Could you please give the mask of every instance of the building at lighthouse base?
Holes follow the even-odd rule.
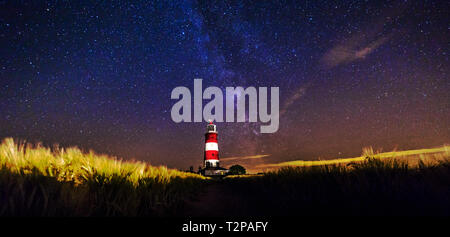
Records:
[[[228,169],[221,167],[206,167],[201,170],[201,174],[204,176],[213,177],[223,177],[227,175],[229,171]]]

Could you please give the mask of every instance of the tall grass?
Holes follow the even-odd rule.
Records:
[[[412,154],[417,161],[412,163],[404,159],[391,159],[395,154],[375,152],[367,148],[358,161],[322,165],[286,167],[257,176],[247,176],[231,178],[220,181],[205,180],[203,176],[160,167],[154,167],[142,162],[126,162],[92,152],[83,152],[76,148],[47,148],[42,146],[16,142],[9,138],[0,143],[0,216],[166,216],[189,215],[185,204],[196,195],[208,184],[218,184],[211,200],[203,200],[201,205],[208,207],[221,206],[224,213],[207,211],[208,214],[246,216],[350,215],[450,215],[450,154],[447,145],[444,151],[432,149],[405,151],[400,153],[410,158]],[[431,158],[437,158],[432,162],[427,162]]]
[[[4,216],[13,215],[63,216],[156,216],[176,214],[177,210],[185,198],[194,194],[201,186],[203,177],[195,174],[182,172],[164,167],[154,167],[142,162],[124,162],[108,156],[95,154],[94,152],[84,153],[77,148],[46,148],[41,145],[34,145],[23,143],[16,143],[13,139],[7,138],[0,145],[0,215]]]
[[[271,170],[276,169],[281,167],[294,166],[313,166],[334,165],[358,162],[364,162],[368,156],[369,157],[380,159],[397,159],[401,160],[410,164],[417,164],[420,160],[425,163],[435,164],[447,159],[450,157],[450,145],[445,145],[440,147],[425,149],[421,149],[400,151],[384,152],[378,151],[374,151],[372,147],[367,147],[363,148],[362,155],[358,157],[346,158],[341,158],[326,160],[310,160],[312,161],[299,160],[289,161],[280,163],[270,164],[264,164],[256,167],[263,168]]]
[[[381,159],[372,152],[367,152],[364,160],[352,163],[315,166],[290,166],[281,168],[263,175],[246,178],[235,178],[226,180],[235,195],[240,195],[246,197],[241,204],[247,208],[245,212],[254,215],[286,216],[311,215],[446,215],[450,215],[450,163],[448,157],[432,163],[426,163],[420,160],[417,165],[410,165],[406,160],[392,159]]]

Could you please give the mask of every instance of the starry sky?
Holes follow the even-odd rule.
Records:
[[[202,164],[206,123],[174,123],[169,113],[175,101],[170,99],[171,90],[179,85],[193,89],[194,78],[203,78],[203,87],[216,86],[224,90],[228,86],[280,87],[280,129],[274,134],[259,134],[261,123],[218,123],[220,156],[239,163],[239,157],[260,157],[261,163],[273,163],[297,159],[308,160],[358,156],[365,145],[384,150],[426,148],[450,143],[450,88],[448,55],[449,41],[449,4],[442,1],[153,1],[0,1],[0,138],[9,137],[51,145],[74,146],[127,159],[143,160],[152,164],[184,169]]]

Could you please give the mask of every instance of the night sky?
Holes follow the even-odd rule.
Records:
[[[193,89],[194,78],[203,78],[203,87],[214,86],[224,89],[229,86],[280,87],[280,129],[274,134],[260,134],[260,123],[218,123],[220,157],[239,157],[265,155],[260,162],[269,163],[300,159],[306,160],[358,156],[365,145],[384,150],[424,148],[450,143],[450,88],[448,52],[449,46],[449,4],[445,1],[327,1],[268,2],[264,1],[201,2],[191,1],[175,2],[165,1],[0,1],[0,138],[9,137],[51,145],[74,146],[127,159],[144,160],[153,164],[185,169],[192,165],[196,167],[203,162],[205,123],[174,123],[169,112],[176,101],[170,99],[171,90],[180,85]]]

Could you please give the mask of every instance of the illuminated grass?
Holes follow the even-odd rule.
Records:
[[[29,215],[52,216],[56,215],[83,216],[99,215],[104,216],[115,215],[113,216],[159,215],[173,211],[186,196],[192,195],[199,187],[200,182],[205,178],[200,175],[173,170],[163,166],[154,167],[142,162],[126,162],[104,155],[99,155],[92,152],[84,153],[77,148],[59,148],[51,149],[38,145],[34,146],[22,143],[16,144],[13,139],[7,138],[0,144],[0,215]]]
[[[418,163],[419,159],[423,162],[435,162],[443,160],[450,158],[450,146],[442,146],[442,147],[427,149],[419,149],[415,150],[397,151],[378,153],[374,152],[371,147],[363,149],[363,153],[360,157],[346,158],[342,158],[327,160],[318,160],[310,161],[298,160],[273,164],[268,164],[257,166],[263,168],[276,168],[290,166],[315,166],[330,165],[345,164],[353,162],[361,162],[365,160],[369,157],[371,158],[384,159],[400,159],[404,158],[408,163],[413,165]]]

